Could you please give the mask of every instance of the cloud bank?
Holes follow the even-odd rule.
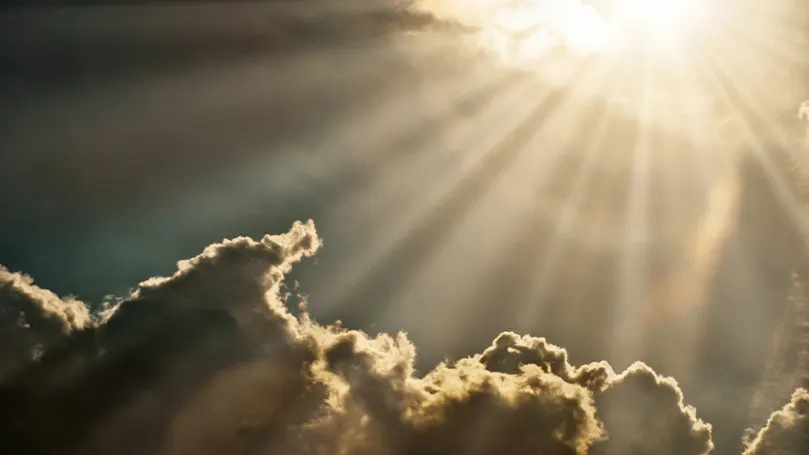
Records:
[[[618,374],[605,361],[578,366],[570,364],[566,351],[542,338],[502,332],[484,351],[420,374],[414,370],[416,349],[405,334],[371,336],[336,325],[321,325],[312,320],[305,308],[289,309],[280,285],[294,263],[315,254],[321,245],[313,223],[296,223],[288,233],[259,239],[239,238],[211,245],[195,258],[179,262],[175,275],[149,279],[104,314],[92,315],[80,301],[62,299],[33,285],[29,278],[3,270],[0,298],[5,346],[20,346],[15,357],[2,356],[4,378],[0,392],[0,449],[3,453],[50,454],[106,453],[215,454],[281,453],[296,454],[441,454],[445,453],[552,454],[706,454],[712,451],[711,429],[685,401],[675,379],[662,377],[641,362]],[[745,454],[792,453],[806,433],[806,391],[797,392],[790,405],[775,413]],[[29,356],[24,367],[18,365],[23,352]],[[7,315],[19,313],[23,326]],[[33,345],[45,353],[35,355]]]

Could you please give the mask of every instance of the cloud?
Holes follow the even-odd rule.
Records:
[[[457,28],[455,23],[440,21],[430,14],[410,8],[411,1],[390,0],[337,2],[331,0],[235,2],[123,0],[127,7],[115,7],[97,0],[78,0],[74,2],[79,8],[49,8],[64,3],[47,0],[36,0],[45,8],[17,8],[0,17],[0,61],[22,77],[42,78],[43,66],[48,72],[73,73],[75,64],[68,56],[78,51],[92,56],[85,64],[112,77],[122,71],[141,71],[145,68],[162,68],[168,58],[174,64],[220,63],[245,56],[288,55],[292,52],[319,52],[326,48],[349,47],[382,41],[395,34],[438,28]]]
[[[49,347],[55,344],[72,332],[92,326],[93,322],[88,309],[83,302],[70,298],[61,299],[52,292],[36,286],[32,278],[20,273],[13,273],[0,265],[0,345],[4,346],[0,353],[0,381],[15,371],[30,359],[38,356]]]
[[[476,450],[482,453],[515,453],[582,454],[603,435],[590,392],[532,365],[517,375],[488,371],[476,358],[464,359],[451,366],[441,365],[422,378],[413,376],[414,348],[402,333],[396,337],[382,336],[372,339],[358,332],[345,332],[325,352],[325,373],[335,375],[334,386],[339,396],[329,413],[310,429],[320,437],[303,439],[322,441],[311,453],[329,453],[329,448],[338,453],[379,454],[425,454],[466,453]]]
[[[2,309],[25,310],[29,327],[57,338],[59,343],[42,342],[42,356],[26,350],[27,365],[0,385],[0,452],[35,454],[246,454],[250,453],[323,454],[435,454],[452,453],[636,455],[652,454],[703,455],[712,452],[711,429],[685,401],[677,382],[638,362],[618,374],[606,361],[573,366],[566,351],[543,338],[504,332],[480,353],[440,365],[423,375],[415,370],[416,348],[404,333],[374,335],[313,321],[303,305],[298,312],[288,308],[282,294],[282,280],[296,262],[315,254],[322,245],[312,221],[296,223],[288,233],[258,239],[238,238],[211,245],[196,257],[180,262],[173,276],[148,279],[103,315],[91,315],[83,303],[58,297],[33,285],[29,278],[3,270]],[[806,434],[807,391],[798,391],[790,405],[775,413],[744,454],[795,453]],[[31,347],[24,331],[4,331],[6,345]]]
[[[140,284],[133,293],[101,318],[106,323],[69,334],[57,349],[50,350],[0,387],[0,405],[5,410],[0,419],[0,446],[13,453],[150,453],[166,444],[166,428],[196,392],[225,371],[242,363],[259,359],[287,368],[273,372],[276,378],[285,378],[270,392],[295,397],[295,391],[307,384],[303,379],[293,380],[296,366],[310,363],[314,357],[309,340],[300,332],[294,318],[275,300],[280,280],[294,262],[313,253],[321,246],[312,222],[295,224],[288,234],[259,239],[238,238],[210,246],[200,256],[178,263],[178,271],[172,277],[152,279]],[[254,399],[263,401],[262,390],[257,390]],[[283,413],[285,419],[293,413]],[[276,427],[284,424],[277,420]]]
[[[597,395],[596,402],[608,432],[609,439],[592,453],[599,454],[621,453],[631,455],[652,454],[708,454],[714,449],[711,438],[712,426],[698,418],[694,408],[684,404],[682,392],[674,379],[660,376],[645,364],[637,362],[615,378],[611,379],[602,393]]]
[[[799,389],[793,393],[790,403],[780,410],[773,413],[769,419],[767,424],[750,443],[744,452],[744,455],[781,455],[805,453],[809,448],[809,390]]]
[[[684,404],[682,392],[674,379],[659,376],[648,366],[639,361],[620,374],[615,374],[609,364],[602,362],[592,363],[577,368],[569,364],[566,350],[548,343],[545,339],[526,336],[520,337],[512,333],[503,333],[478,359],[490,370],[519,374],[526,364],[538,366],[541,370],[554,375],[568,383],[582,386],[593,393],[599,418],[603,421],[608,437],[596,444],[591,453],[600,454],[622,453],[627,454],[707,454],[714,448],[711,439],[712,426],[697,418],[695,409]]]

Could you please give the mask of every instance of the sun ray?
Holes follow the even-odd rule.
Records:
[[[374,266],[374,273],[395,273],[399,278],[396,288],[386,283],[383,293],[396,296],[399,288],[411,282],[425,261],[431,258],[432,250],[438,247],[466,216],[478,206],[481,199],[501,177],[503,172],[512,167],[524,151],[524,147],[535,138],[546,121],[557,113],[573,94],[569,88],[535,84],[542,92],[536,103],[528,104],[529,109],[526,116],[517,118],[517,125],[506,125],[511,127],[504,136],[487,137],[499,142],[491,143],[491,149],[478,149],[484,151],[479,162],[474,163],[454,182],[445,179],[443,183],[449,190],[443,194],[436,192],[432,194],[436,205],[422,210],[418,219],[406,224],[409,228],[400,232],[405,236],[392,242],[382,261]],[[363,283],[358,283],[338,305],[344,312],[361,300],[355,294],[368,292],[363,287]],[[592,68],[592,62],[586,62],[579,66],[571,76],[571,80],[581,80],[591,73],[587,70]]]
[[[745,137],[753,148],[753,158],[763,167],[771,184],[804,238],[804,242],[809,242],[809,227],[804,220],[797,216],[802,212],[802,207],[793,191],[792,192],[774,169],[778,166],[789,168],[796,158],[793,154],[799,149],[797,138],[791,138],[784,128],[773,120],[767,109],[745,92],[737,87],[737,82],[730,77],[727,69],[719,60],[714,60],[711,69],[717,87],[721,92],[726,101],[738,107],[739,118]]]
[[[733,177],[735,171],[725,158],[715,156],[717,151],[722,152],[722,145],[710,139],[709,129],[719,122],[713,117],[717,114],[712,108],[697,115],[683,116],[684,133],[693,147],[686,147],[679,152],[688,155],[682,159],[695,178],[689,179],[687,184],[697,187],[696,191],[706,194],[707,203],[701,208],[703,212],[685,238],[682,256],[675,260],[671,269],[660,282],[653,282],[645,299],[648,317],[646,324],[647,333],[655,333],[654,337],[660,337],[660,332],[669,333],[676,331],[678,342],[676,349],[668,349],[669,344],[664,341],[664,352],[657,352],[654,358],[666,363],[686,385],[693,379],[693,367],[698,358],[699,343],[706,325],[706,315],[705,294],[714,274],[715,267],[732,223],[735,221],[735,212],[738,202],[738,183]],[[675,76],[678,93],[686,93],[689,89],[708,95],[705,71],[695,70],[692,62],[688,71],[678,65]],[[669,211],[673,217],[684,216],[691,220],[689,209],[680,203],[681,197],[671,181],[675,176],[665,171],[662,176],[670,183],[664,191],[669,201]]]
[[[625,232],[618,275],[618,295],[615,299],[616,305],[610,320],[612,349],[617,357],[626,356],[622,361],[637,357],[637,350],[640,346],[638,325],[639,309],[643,288],[646,257],[648,253],[648,178],[650,162],[649,124],[640,120],[631,149],[623,152],[632,155],[629,186],[626,217],[624,228]],[[652,61],[648,59],[641,64],[642,82],[640,97],[641,108],[640,119],[648,119],[654,115],[652,108],[653,84]]]
[[[495,141],[513,124],[509,120],[517,121],[516,117],[529,108],[518,101],[530,94],[530,84],[528,79],[512,75],[493,93],[494,97],[485,104],[477,104],[477,108],[470,113],[475,116],[476,122],[458,121],[443,125],[444,135],[451,138],[452,152],[461,159],[455,171],[436,180],[434,176],[424,182],[417,181],[407,188],[419,191],[418,205],[410,203],[387,220],[380,220],[382,224],[377,231],[384,236],[373,241],[374,247],[364,250],[349,267],[345,267],[328,277],[323,288],[330,290],[323,303],[328,310],[343,314],[342,302],[353,305],[351,295],[360,292],[370,269],[376,265],[383,263],[386,257],[393,255],[399,244],[406,241],[410,230],[438,206],[466,172],[478,165],[487,146]],[[435,157],[435,150],[430,140],[411,152],[415,158],[421,156],[427,165]],[[477,121],[491,126],[485,131],[479,128]],[[336,212],[334,216],[345,216],[344,212]],[[391,168],[392,172],[399,168]],[[422,186],[427,185],[428,191]]]
[[[613,64],[603,70],[603,79],[608,85],[604,99],[594,101],[595,106],[590,106],[595,117],[591,120],[585,120],[580,124],[593,126],[584,128],[590,138],[586,143],[583,157],[568,195],[562,207],[552,236],[545,251],[535,259],[537,264],[530,268],[533,276],[531,287],[527,293],[526,306],[517,319],[519,329],[525,330],[536,322],[544,307],[543,298],[566,245],[568,238],[580,222],[583,200],[597,188],[591,187],[593,177],[601,161],[605,159],[602,142],[613,115],[613,102],[626,67]],[[555,218],[556,214],[548,214],[548,217]],[[598,109],[600,105],[604,110]]]
[[[551,233],[559,210],[558,195],[550,195],[559,185],[568,186],[567,181],[578,169],[578,158],[570,148],[569,142],[580,133],[578,128],[570,128],[571,122],[581,127],[582,106],[590,101],[572,96],[570,101],[559,105],[555,113],[539,126],[539,134],[523,148],[524,152],[516,160],[510,171],[480,200],[479,207],[466,221],[446,248],[446,253],[436,258],[437,263],[422,272],[422,277],[431,284],[424,284],[429,288],[438,287],[445,277],[437,273],[460,255],[469,255],[468,239],[482,237],[487,240],[476,242],[474,253],[482,267],[472,265],[457,272],[459,282],[474,282],[472,286],[450,289],[452,301],[464,302],[465,307],[457,310],[460,314],[468,311],[467,305],[475,305],[477,317],[470,321],[475,331],[488,329],[480,323],[498,321],[510,325],[523,320],[522,314],[526,307],[519,302],[526,302],[537,275],[537,264],[543,258],[543,251],[554,241],[544,233]],[[593,71],[580,83],[585,84],[603,81],[603,71]],[[452,330],[441,337],[453,340],[464,335]],[[490,308],[485,304],[497,300],[508,304]],[[585,124],[591,124],[599,117],[590,115],[593,121],[585,120]],[[531,300],[529,306],[541,303]]]

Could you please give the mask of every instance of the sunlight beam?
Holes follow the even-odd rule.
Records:
[[[519,319],[521,330],[527,330],[541,315],[545,305],[542,300],[546,293],[565,250],[565,246],[570,240],[571,233],[581,228],[581,224],[588,225],[582,219],[585,199],[598,189],[593,187],[593,180],[601,163],[605,158],[603,151],[605,134],[614,115],[610,101],[606,101],[606,110],[593,120],[595,124],[592,130],[587,130],[591,137],[584,152],[582,163],[577,173],[571,190],[563,206],[554,232],[546,250],[539,260],[535,268],[537,270],[526,301],[529,306],[524,309]],[[613,99],[617,93],[619,84],[625,75],[626,67],[611,64],[604,72],[603,80],[609,87],[606,91],[609,95],[608,100]]]

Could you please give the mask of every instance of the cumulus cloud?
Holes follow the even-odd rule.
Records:
[[[439,365],[424,375],[415,371],[416,348],[404,333],[373,335],[313,321],[304,307],[292,312],[281,295],[281,282],[295,263],[314,254],[322,246],[313,223],[296,223],[288,233],[258,239],[238,238],[211,245],[194,258],[180,262],[174,275],[144,281],[103,316],[90,315],[80,301],[64,300],[34,286],[29,278],[3,271],[3,308],[23,309],[34,315],[28,324],[42,324],[61,337],[58,344],[43,343],[44,356],[27,351],[27,366],[0,384],[0,450],[4,453],[49,454],[229,454],[276,453],[308,455],[331,454],[424,454],[473,453],[569,455],[653,454],[702,455],[712,452],[711,429],[685,401],[677,382],[638,362],[619,374],[606,361],[573,366],[566,351],[542,338],[503,332],[483,352]],[[787,407],[776,413],[748,449],[747,454],[793,453],[805,443],[808,394],[801,390]],[[30,346],[22,332],[6,332],[7,343]]]
[[[618,453],[631,454],[707,454],[714,448],[711,439],[711,425],[697,418],[695,409],[684,404],[682,392],[674,379],[660,376],[645,364],[639,362],[617,375],[607,362],[599,362],[577,367],[569,365],[566,350],[548,343],[545,339],[526,336],[520,337],[512,333],[504,333],[479,357],[488,369],[516,374],[526,365],[533,365],[568,382],[585,388],[594,394],[596,407],[607,432],[607,438],[595,445],[591,453],[602,454]]]
[[[593,453],[600,454],[620,453],[636,455],[647,454],[708,454],[714,449],[711,437],[712,426],[698,418],[694,408],[686,405],[681,391],[674,379],[660,376],[644,363],[636,363],[609,382],[603,393],[597,395],[597,404],[608,431],[609,439]]]
[[[490,371],[473,358],[465,359],[452,366],[442,364],[422,378],[413,375],[414,348],[404,335],[370,338],[360,332],[345,332],[337,335],[324,351],[324,374],[321,378],[336,395],[326,413],[303,431],[301,440],[310,442],[306,453],[398,454],[489,453],[515,453],[584,454],[592,444],[603,436],[590,393],[536,367],[530,367],[516,376]]]
[[[279,281],[294,262],[314,253],[320,245],[312,222],[295,224],[289,233],[279,236],[266,236],[258,241],[246,238],[231,239],[211,246],[198,256],[178,264],[178,270],[172,277],[152,279],[140,284],[133,293],[105,314],[105,324],[68,334],[57,349],[50,350],[4,383],[0,392],[0,406],[5,410],[0,419],[0,447],[10,448],[12,453],[152,453],[165,444],[165,429],[193,393],[231,367],[258,357],[284,367],[273,372],[280,386],[270,392],[295,397],[295,387],[305,387],[306,381],[279,378],[293,378],[295,365],[311,362],[314,355],[293,317],[270,296],[277,294]],[[257,390],[255,398],[261,400],[262,390]],[[280,371],[290,371],[288,377]]]
[[[52,292],[36,286],[32,278],[20,273],[13,273],[0,265],[0,345],[4,347],[0,351],[0,380],[6,377],[30,359],[35,357],[70,333],[91,326],[93,322],[88,309],[83,302],[70,298],[61,299]]]
[[[798,389],[793,393],[790,403],[780,410],[773,413],[765,427],[761,430],[744,451],[744,455],[781,455],[805,453],[809,450],[809,389]]]

